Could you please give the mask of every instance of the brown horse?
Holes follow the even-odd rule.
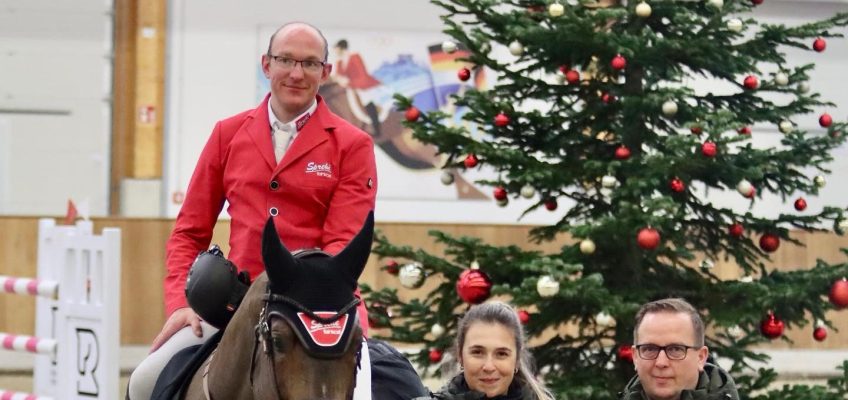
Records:
[[[416,170],[436,169],[443,163],[437,152],[437,148],[433,145],[422,143],[412,137],[412,130],[403,126],[402,122],[404,118],[402,111],[393,110],[387,114],[384,120],[380,120],[376,109],[372,104],[370,112],[366,109],[362,114],[369,114],[370,121],[364,121],[353,112],[353,107],[364,108],[359,104],[352,105],[347,94],[347,89],[335,82],[330,81],[320,87],[319,93],[332,111],[347,121],[371,135],[375,143],[379,147],[393,160],[405,168]],[[460,199],[487,199],[488,197],[467,181],[459,173],[454,173],[457,194]]]
[[[216,351],[208,357],[193,378],[186,392],[185,399],[279,399],[348,400],[353,397],[362,336],[356,310],[358,302],[353,293],[369,255],[373,231],[373,214],[369,214],[364,226],[343,251],[333,257],[319,251],[309,251],[296,258],[281,244],[272,219],[267,222],[263,235],[262,252],[266,270],[251,286],[226,329]]]

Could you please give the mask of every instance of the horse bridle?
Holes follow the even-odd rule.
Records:
[[[273,345],[271,342],[270,319],[269,306],[275,303],[282,303],[306,314],[313,319],[323,324],[329,324],[337,321],[360,303],[359,299],[355,298],[339,310],[329,317],[322,317],[318,315],[311,309],[303,305],[297,301],[287,296],[278,294],[271,293],[269,287],[263,297],[265,303],[260,311],[257,325],[255,327],[255,339],[251,359],[250,380],[251,390],[255,393],[253,390],[257,351],[261,341],[263,352],[270,364],[270,369],[271,373],[274,378],[274,386],[276,395],[275,399],[281,399],[281,394],[276,379],[276,374],[273,353]],[[357,367],[354,371],[354,383],[361,356],[360,351],[357,351],[356,359]],[[291,327],[294,331],[296,329],[287,318],[283,318]],[[347,349],[354,340],[350,340],[344,349]],[[299,338],[302,342],[305,339]],[[306,343],[302,344],[306,347]]]

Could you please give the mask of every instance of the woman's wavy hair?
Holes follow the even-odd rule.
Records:
[[[493,301],[471,307],[469,311],[463,316],[458,325],[458,331],[454,345],[454,354],[457,360],[461,360],[461,353],[469,327],[473,324],[478,322],[499,324],[513,333],[517,352],[518,371],[514,379],[523,387],[533,393],[538,400],[554,400],[553,396],[541,381],[535,377],[535,365],[533,358],[526,345],[526,336],[516,311],[513,307],[506,303],[498,301]]]

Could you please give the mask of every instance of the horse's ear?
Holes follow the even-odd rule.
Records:
[[[369,211],[362,228],[343,250],[334,257],[334,263],[344,267],[355,283],[363,271],[369,257],[373,240],[374,220],[373,211]]]
[[[271,283],[278,287],[286,282],[286,277],[294,276],[293,271],[295,263],[295,259],[282,243],[277,233],[273,218],[269,218],[264,229],[262,243],[262,254],[266,272]]]

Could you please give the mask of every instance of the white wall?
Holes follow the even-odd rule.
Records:
[[[424,1],[331,1],[311,2],[266,0],[251,2],[219,1],[214,8],[203,0],[177,0],[170,3],[168,97],[165,193],[166,213],[174,217],[180,206],[171,201],[172,192],[185,190],[197,158],[214,123],[218,120],[256,105],[257,64],[267,44],[266,33],[282,23],[293,20],[307,21],[327,32],[361,31],[382,32],[390,36],[415,34],[437,35],[441,32],[440,9]],[[524,206],[513,204],[503,210],[491,202],[401,201],[378,195],[378,219],[386,221],[515,223]],[[848,44],[847,40],[833,39],[828,41],[827,51],[821,54],[788,50],[790,64],[818,63],[811,82],[812,89],[842,106],[827,110],[837,119],[844,119],[848,113],[848,96],[844,68],[848,63]],[[848,8],[848,0],[791,2],[779,0],[770,0],[755,10],[755,17],[763,21],[797,23],[826,17]],[[840,149],[834,169],[838,174],[829,178],[830,183],[821,194],[824,201],[811,200],[809,212],[817,210],[823,202],[845,205],[846,189],[832,182],[844,181],[848,170],[848,149]],[[758,146],[769,146],[779,142],[780,135],[774,127],[762,126],[754,129]],[[786,208],[778,198],[759,202],[754,210],[775,215]],[[522,219],[522,223],[551,222],[551,214],[541,209]],[[801,126],[817,131],[817,113],[797,120]],[[392,166],[378,150],[378,167],[383,175]],[[715,201],[733,203],[739,200],[728,195],[719,194]]]
[[[33,215],[62,215],[69,197],[79,202],[88,200],[93,214],[102,215],[108,211],[108,202],[111,98],[112,2],[107,0],[0,0],[0,126],[0,187],[0,214]]]

